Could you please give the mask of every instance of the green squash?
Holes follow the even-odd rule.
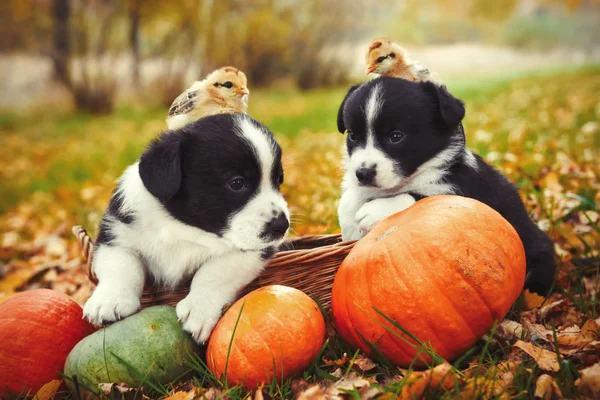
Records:
[[[98,383],[126,382],[130,387],[138,387],[143,383],[166,384],[186,374],[190,369],[186,362],[192,354],[198,353],[200,349],[188,333],[184,332],[173,307],[167,306],[155,306],[143,310],[94,333],[80,341],[73,349],[66,360],[64,373],[71,388],[75,386],[72,378],[76,376],[79,387],[96,391]]]

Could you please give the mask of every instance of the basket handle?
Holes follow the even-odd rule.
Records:
[[[98,284],[98,280],[93,271],[92,266],[93,255],[94,247],[94,243],[93,239],[89,236],[88,232],[81,226],[77,225],[78,226],[73,226],[72,231],[75,236],[82,251],[82,255],[86,262],[87,273],[89,278],[94,284]]]

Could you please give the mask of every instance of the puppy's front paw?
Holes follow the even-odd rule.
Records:
[[[366,234],[367,232],[371,231],[376,224],[382,220],[407,208],[415,203],[415,199],[409,194],[401,194],[397,196],[388,198],[375,199],[366,203],[357,211],[355,219],[361,231]]]
[[[378,204],[377,200],[373,200],[363,205],[357,212],[355,219],[358,226],[360,230],[363,235],[367,233],[379,222],[387,217],[387,215],[383,215],[381,207]]]
[[[85,304],[83,312],[85,318],[92,323],[97,325],[101,325],[119,320],[135,313],[140,307],[140,301],[138,297],[134,295],[121,292],[117,293],[104,290],[99,286]]]
[[[182,322],[184,330],[190,333],[196,342],[202,345],[206,343],[221,316],[222,311],[222,307],[203,296],[190,294],[176,305],[177,318]]]

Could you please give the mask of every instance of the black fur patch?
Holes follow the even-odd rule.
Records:
[[[220,114],[203,118],[178,130],[170,131],[152,142],[140,159],[139,169],[141,178],[148,191],[156,197],[173,217],[184,223],[221,236],[228,223],[229,217],[246,205],[259,189],[262,177],[261,166],[252,144],[239,136],[236,118],[246,118],[263,132],[274,149],[275,160],[271,174],[272,185],[278,188],[279,176],[282,172],[281,163],[281,149],[268,129],[250,117],[232,114]],[[237,178],[242,178],[245,183],[241,190],[231,189],[230,182]]]
[[[264,262],[265,261],[271,258],[275,253],[277,249],[275,247],[271,246],[267,248],[262,250],[261,253],[261,258]]]
[[[96,245],[111,245],[115,239],[115,235],[111,232],[110,227],[113,222],[109,221],[107,215],[105,215],[100,222],[99,227],[98,235],[96,239]],[[98,248],[98,246],[95,247]]]
[[[130,224],[134,222],[135,218],[134,214],[130,212],[124,212],[122,209],[122,205],[123,201],[122,196],[118,193],[113,192],[113,196],[110,201],[108,206],[107,213],[115,217],[116,219],[125,224]]]

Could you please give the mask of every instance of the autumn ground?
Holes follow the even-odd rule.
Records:
[[[467,116],[464,122],[469,146],[502,171],[519,186],[532,218],[555,240],[557,257],[562,261],[555,292],[549,299],[522,296],[506,319],[460,360],[451,365],[443,362],[428,372],[414,372],[387,367],[380,359],[375,364],[331,337],[322,357],[301,378],[273,384],[253,396],[300,397],[307,399],[326,394],[371,398],[375,395],[438,398],[534,398],[600,398],[600,306],[598,302],[600,232],[599,221],[600,191],[600,67],[589,67],[576,70],[547,72],[532,76],[448,81],[450,90],[467,103]],[[145,144],[164,128],[164,110],[122,107],[112,116],[100,117],[42,110],[24,115],[0,114],[0,231],[0,301],[17,291],[46,286],[68,293],[81,303],[89,296],[90,285],[82,269],[78,248],[70,234],[72,224],[83,224],[93,233],[119,173],[139,156]],[[294,229],[297,234],[336,232],[336,202],[339,195],[340,161],[343,138],[335,129],[335,117],[344,89],[306,93],[252,92],[250,113],[273,129],[284,150],[286,181],[283,189],[295,216]],[[208,378],[214,388],[205,395],[214,399],[224,394],[236,398],[246,395],[238,388],[224,388]],[[183,386],[160,388],[155,396],[181,390],[197,396],[202,393],[189,382]]]

